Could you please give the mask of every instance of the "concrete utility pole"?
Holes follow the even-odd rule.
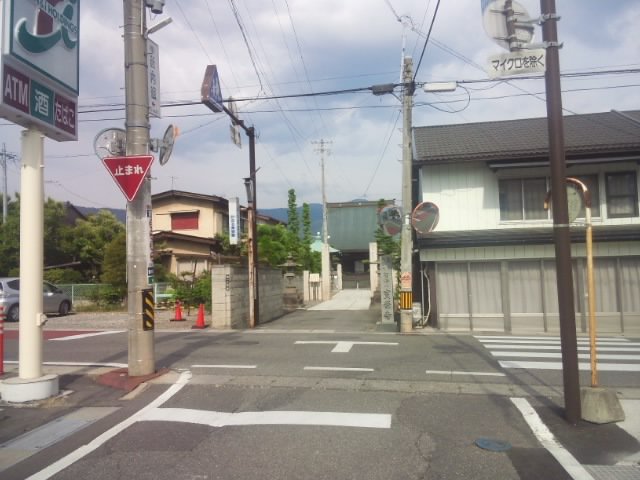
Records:
[[[573,288],[570,233],[566,187],[566,168],[559,61],[557,31],[557,23],[559,19],[556,13],[555,0],[540,0],[543,23],[543,40],[546,45],[546,70],[545,77],[547,100],[548,132],[549,138],[554,237],[556,260],[557,284],[562,352],[565,411],[566,420],[573,425],[581,419],[581,406]]]
[[[145,329],[143,322],[143,291],[149,288],[153,265],[151,257],[151,192],[149,176],[143,183],[133,201],[127,203],[127,269],[128,291],[128,376],[141,376],[155,373],[154,336],[154,329]],[[146,14],[144,4],[141,0],[124,0],[125,89],[126,115],[126,156],[148,154],[150,135],[147,77],[146,42]]]
[[[323,216],[322,244],[321,259],[322,294],[322,299],[325,301],[330,299],[331,295],[331,277],[330,254],[328,239],[328,223],[327,206],[325,182],[325,154],[330,152],[326,146],[332,142],[322,140],[312,143],[320,146],[315,150],[320,153],[321,163],[321,182],[322,194]]]
[[[400,332],[410,332],[413,328],[413,316],[412,307],[413,303],[412,286],[412,253],[413,247],[411,222],[412,202],[412,140],[411,136],[413,96],[415,89],[415,83],[413,79],[413,62],[411,57],[404,57],[404,63],[403,82],[404,86],[403,95],[403,127],[402,172],[402,201],[403,223],[401,233],[401,269],[400,292]]]

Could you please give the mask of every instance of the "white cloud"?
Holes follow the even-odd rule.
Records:
[[[385,0],[288,0],[291,18],[283,0],[235,0],[255,65],[228,3],[209,0],[166,0],[165,15],[149,18],[149,26],[170,15],[174,22],[152,35],[160,47],[162,101],[190,100],[198,103],[205,65],[218,64],[224,96],[251,98],[257,95],[283,95],[370,86],[399,80],[402,37],[406,33],[406,50],[417,66],[425,39],[398,22]],[[257,130],[258,199],[262,207],[286,206],[287,190],[295,187],[299,203],[321,201],[319,156],[311,142],[322,139],[331,140],[332,155],[326,158],[328,201],[345,201],[366,194],[371,199],[400,196],[401,121],[391,130],[400,101],[390,96],[375,97],[368,92],[348,95],[239,102],[241,117]],[[163,108],[164,119],[152,119],[152,137],[160,137],[169,123],[177,124],[184,133],[178,139],[170,162],[165,166],[154,165],[152,191],[157,192],[172,188],[246,199],[241,178],[248,175],[248,146],[245,134],[241,151],[230,142],[228,119],[197,104],[193,106]],[[635,1],[565,0],[557,3],[562,17],[558,27],[561,42],[561,70],[576,71],[623,65],[639,66],[640,40],[636,32],[640,17],[640,8]],[[45,142],[46,194],[81,205],[124,206],[125,200],[99,160],[93,154],[93,137],[104,127],[124,128],[124,111],[81,114],[78,142]],[[483,31],[479,0],[443,1],[416,80],[465,80],[487,78],[482,69],[488,56],[501,50]],[[83,2],[81,13],[81,55],[80,104],[82,112],[95,104],[124,103],[123,15],[121,3]],[[413,126],[543,116],[546,112],[545,103],[522,92],[544,92],[543,81],[514,81],[507,85],[466,84],[471,100],[465,109],[466,91],[437,95],[416,92]],[[638,74],[563,80],[563,89],[601,88],[597,90],[564,93],[563,105],[576,113],[640,108],[640,87],[600,88],[639,83]],[[414,0],[388,0],[396,12],[426,33],[436,3]],[[3,126],[0,131],[9,151],[20,152],[20,127]],[[10,193],[19,189],[19,168],[10,164]],[[533,17],[539,14],[538,0],[519,0]],[[434,103],[434,107],[459,113],[444,113],[423,103]],[[256,68],[264,87],[260,89]]]

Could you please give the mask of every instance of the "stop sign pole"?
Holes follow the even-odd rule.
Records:
[[[154,329],[145,328],[143,292],[148,291],[153,266],[151,255],[151,194],[150,177],[145,173],[136,196],[127,203],[127,256],[128,312],[128,374],[133,377],[153,374],[155,370]],[[148,155],[150,136],[147,77],[146,42],[144,36],[146,32],[146,15],[144,3],[138,0],[124,0],[125,88],[126,118],[126,156]]]

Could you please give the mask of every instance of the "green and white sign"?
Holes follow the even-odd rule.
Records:
[[[2,5],[2,54],[1,69],[2,93],[0,107],[0,115],[26,128],[35,127],[54,140],[65,141],[77,139],[77,97],[79,89],[79,18],[80,0],[3,0]]]

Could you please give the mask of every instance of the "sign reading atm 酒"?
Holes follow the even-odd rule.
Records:
[[[60,141],[77,140],[77,99],[79,87],[79,18],[80,0],[5,0],[1,3],[2,27],[1,75],[2,93],[0,100],[0,116],[26,128],[34,127],[50,138]]]

